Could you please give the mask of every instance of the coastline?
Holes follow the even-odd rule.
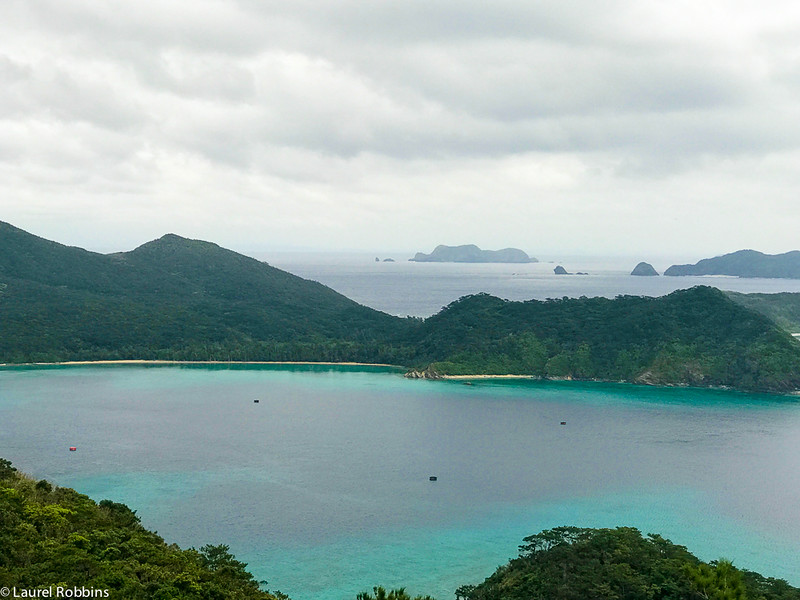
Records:
[[[596,379],[580,380],[569,377],[542,377],[534,375],[512,374],[467,374],[453,375],[437,374],[433,376],[423,375],[424,371],[409,370],[406,366],[383,363],[349,362],[279,361],[189,361],[134,359],[119,359],[115,360],[94,360],[26,363],[0,363],[0,368],[63,366],[139,365],[143,366],[218,365],[327,366],[372,367],[389,368],[404,372],[404,377],[410,379],[444,380],[457,381],[484,380],[572,381],[589,381],[599,383],[613,383],[653,387],[702,389],[798,398],[800,394],[800,389],[780,391],[746,390],[728,386],[693,386],[686,383],[654,383]]]
[[[439,375],[438,378],[445,380],[462,380],[485,379],[519,379],[540,380],[543,378],[532,375],[510,374],[497,375],[478,374],[474,375]]]
[[[99,360],[24,363],[0,363],[0,367],[37,366],[69,366],[92,365],[202,365],[206,364],[253,365],[311,365],[334,366],[357,366],[386,367],[402,369],[400,365],[395,365],[379,363],[335,362],[289,361],[219,361],[215,360],[205,361],[190,361],[131,359],[121,359],[117,360]]]

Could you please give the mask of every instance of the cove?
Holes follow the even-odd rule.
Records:
[[[627,525],[661,534],[707,560],[727,556],[735,565],[800,584],[800,404],[794,398],[715,391],[582,383],[480,380],[468,386],[456,381],[408,381],[390,369],[356,367],[215,365],[211,366],[85,366],[0,369],[0,454],[31,475],[75,488],[97,500],[108,498],[129,504],[148,527],[181,546],[226,543],[259,579],[299,600],[349,599],[374,585],[397,586],[447,599],[458,585],[480,581],[514,554],[523,537],[556,525],[605,526]]]

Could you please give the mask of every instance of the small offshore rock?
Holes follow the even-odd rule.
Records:
[[[631,273],[632,276],[659,276],[659,274],[654,268],[651,264],[644,262],[639,262],[636,266]]]

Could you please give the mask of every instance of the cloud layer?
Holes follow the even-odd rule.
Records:
[[[796,210],[800,132],[800,8],[789,2],[709,1],[699,2],[540,2],[502,1],[268,2],[249,0],[102,1],[8,0],[0,10],[0,219],[67,243],[124,250],[168,231],[209,239],[241,249],[319,248],[426,249],[438,243],[477,243],[485,247],[518,246],[534,253],[719,253],[749,246],[772,252],[795,249],[800,212]]]

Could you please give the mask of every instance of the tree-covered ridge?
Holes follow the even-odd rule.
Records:
[[[762,293],[752,293],[746,294],[734,292],[727,292],[730,298],[748,308],[763,314],[790,333],[800,333],[800,293],[792,293],[788,292],[768,294]]]
[[[771,255],[749,249],[701,260],[692,266],[688,264],[671,266],[663,274],[667,276],[708,275],[723,275],[754,278],[800,278],[800,251],[793,251],[781,254]]]
[[[764,577],[760,574],[736,568],[731,562],[723,559],[709,563],[701,562],[685,548],[654,534],[643,536],[636,528],[592,529],[572,527],[560,527],[525,538],[519,557],[502,566],[481,584],[461,586],[455,595],[464,600],[776,600],[800,600],[800,589],[791,586],[784,580]]]
[[[103,255],[47,241],[0,222],[0,363],[54,362],[75,360],[282,361],[388,363],[434,374],[512,374],[545,377],[733,387],[749,390],[784,392],[800,388],[800,346],[767,317],[753,310],[772,306],[768,301],[734,302],[716,289],[699,287],[658,298],[635,297],[562,299],[545,301],[511,302],[483,294],[460,299],[426,320],[394,317],[358,304],[319,283],[303,279],[211,243],[168,235],[129,252]],[[782,311],[800,315],[800,309],[784,307]]]
[[[8,363],[124,359],[212,360],[302,360],[361,361],[402,363],[402,344],[396,340],[409,329],[406,321],[365,307],[316,282],[303,279],[211,243],[167,235],[130,252],[102,255],[44,240],[4,223],[0,223],[0,361]]]
[[[513,302],[486,295],[464,297],[425,321],[419,332],[417,350],[422,363],[441,374],[515,374],[554,378],[592,379],[660,384],[685,384],[701,386],[728,386],[749,390],[789,391],[800,387],[800,345],[768,318],[733,301],[716,288],[696,287],[657,298],[628,296],[615,299],[590,298]]]
[[[158,535],[142,527],[137,516],[127,506],[108,500],[97,503],[69,488],[56,487],[44,480],[37,482],[17,472],[8,460],[0,459],[0,588],[34,589],[55,586],[109,590],[110,597],[130,599],[277,600],[282,597],[262,591],[244,564],[231,555],[227,546],[205,546],[199,550],[182,550],[176,545],[169,545]]]

